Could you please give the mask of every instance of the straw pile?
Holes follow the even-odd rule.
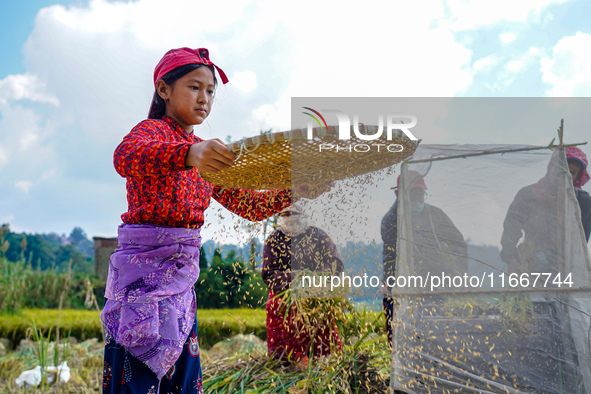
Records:
[[[342,351],[336,351],[327,356],[310,360],[307,365],[299,365],[294,362],[286,364],[271,359],[259,353],[239,355],[231,358],[205,364],[203,371],[205,393],[270,393],[304,394],[347,393],[386,393],[389,385],[390,353],[385,337],[376,335],[367,329],[372,325],[366,320],[369,315],[353,312],[343,315],[339,325],[349,327],[350,338],[344,338]]]
[[[259,393],[318,394],[335,393],[383,393],[387,391],[388,385],[387,373],[378,370],[376,366],[376,352],[361,348],[354,350],[350,348],[341,353],[334,354],[309,363],[307,367],[301,368],[294,364],[285,366],[264,356],[246,357],[228,364],[226,360],[221,360],[213,364],[206,365],[203,370],[204,382],[204,391],[208,393],[246,393],[250,394]],[[380,358],[389,361],[389,353],[381,351]]]
[[[311,352],[309,360],[274,360],[258,352],[252,352],[205,364],[204,373],[204,388],[206,393],[286,393],[290,394],[335,393],[385,393],[389,386],[390,352],[385,336],[376,334],[376,326],[384,327],[383,313],[376,318],[374,314],[366,311],[358,312],[344,297],[345,291],[341,289],[331,293],[332,297],[326,297],[326,294],[303,292],[295,286],[276,296],[284,306],[285,318],[293,320],[300,331],[293,335],[315,335],[315,331],[320,327],[337,329],[342,343],[342,350],[338,350],[337,343],[331,344],[331,355],[313,358]],[[296,274],[309,274],[307,270]]]

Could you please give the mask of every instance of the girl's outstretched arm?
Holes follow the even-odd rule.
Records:
[[[213,196],[219,203],[232,212],[248,220],[255,221],[263,220],[275,214],[285,208],[291,205],[291,190],[281,190],[261,191],[237,189],[223,189],[215,185],[213,192]]]
[[[186,170],[196,167],[201,172],[217,172],[230,167],[236,156],[220,139],[201,140],[193,136],[177,135],[173,137],[157,125],[154,120],[148,120],[140,123],[126,136],[116,150],[114,157],[115,168],[122,177],[139,176],[158,176]]]
[[[300,198],[313,199],[328,191],[334,186],[334,182],[319,182],[314,184],[300,185],[294,187],[293,194],[291,190],[281,190],[261,191],[237,189],[225,189],[215,186],[213,192],[213,197],[225,207],[229,210],[248,220],[255,221],[263,220],[277,213],[283,209],[289,206]]]
[[[123,177],[155,176],[164,175],[187,170],[185,163],[186,157],[193,143],[192,141],[174,140],[153,120],[145,120],[138,124],[123,140],[116,149],[114,155],[114,165],[117,172]]]

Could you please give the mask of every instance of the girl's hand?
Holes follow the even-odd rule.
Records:
[[[215,173],[228,168],[232,165],[236,157],[236,156],[220,139],[210,139],[192,145],[187,154],[185,161],[185,165],[188,167],[196,167],[200,172],[209,173]]]

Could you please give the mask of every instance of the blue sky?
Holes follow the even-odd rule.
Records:
[[[55,4],[67,5],[75,2],[71,1],[35,0],[25,1],[11,0],[3,0],[0,6],[0,37],[2,37],[2,62],[0,62],[0,76],[25,72],[25,68],[22,63],[22,48],[34,27],[35,18],[40,8],[46,7]]]
[[[290,97],[582,97],[591,96],[591,2],[580,0],[492,0],[367,1],[349,8],[336,1],[317,2],[231,1],[205,2],[170,0],[164,9],[161,2],[141,0],[133,1],[1,1],[0,6],[0,31],[2,54],[0,75],[0,222],[9,222],[13,231],[69,233],[74,226],[81,226],[90,235],[114,235],[126,206],[124,182],[112,169],[112,152],[123,136],[146,115],[153,89],[151,79],[154,65],[168,48],[208,46],[213,60],[227,72],[231,82],[218,90],[212,116],[195,131],[203,138],[239,139],[268,129],[285,130],[290,128]],[[493,142],[490,135],[454,133],[422,136],[424,143],[504,143],[537,144],[552,139],[555,125],[546,130],[531,130]],[[589,139],[589,127],[567,129],[567,141],[580,142]],[[215,206],[208,215],[215,231],[220,231],[233,219],[218,220]]]

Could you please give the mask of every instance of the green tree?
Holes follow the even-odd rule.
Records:
[[[50,243],[46,241],[42,235],[38,234],[24,234],[10,233],[4,236],[9,242],[9,247],[6,253],[7,259],[11,261],[17,261],[23,258],[30,262],[33,268],[49,269],[57,264],[55,249]],[[21,249],[21,245],[27,246],[25,250]],[[27,239],[23,243],[23,237]]]
[[[202,245],[199,249],[199,264],[200,272],[202,272],[206,270],[208,266],[206,255],[203,247]]]
[[[82,228],[78,227],[75,227],[72,231],[69,238],[76,244],[78,244],[82,242],[87,240],[87,236],[85,232]]]
[[[86,234],[84,230],[79,227],[75,227],[72,231],[69,238],[73,243],[76,248],[77,249],[84,254],[91,257],[94,257],[94,242],[88,239]]]
[[[90,258],[79,251],[71,244],[60,246],[56,252],[56,266],[60,272],[65,272],[68,268],[69,261],[72,260],[72,271],[81,273],[92,274],[94,271],[94,267]]]
[[[220,251],[216,248],[209,269],[202,271],[195,287],[198,305],[199,308],[224,308],[249,307],[259,307],[263,305],[267,295],[266,288],[260,277],[260,273],[246,268],[244,262],[237,257],[235,250],[229,251],[225,259],[222,258]]]
[[[259,308],[264,306],[267,300],[268,294],[268,290],[262,278],[260,271],[249,271],[245,284],[237,295],[238,301],[241,307]]]

